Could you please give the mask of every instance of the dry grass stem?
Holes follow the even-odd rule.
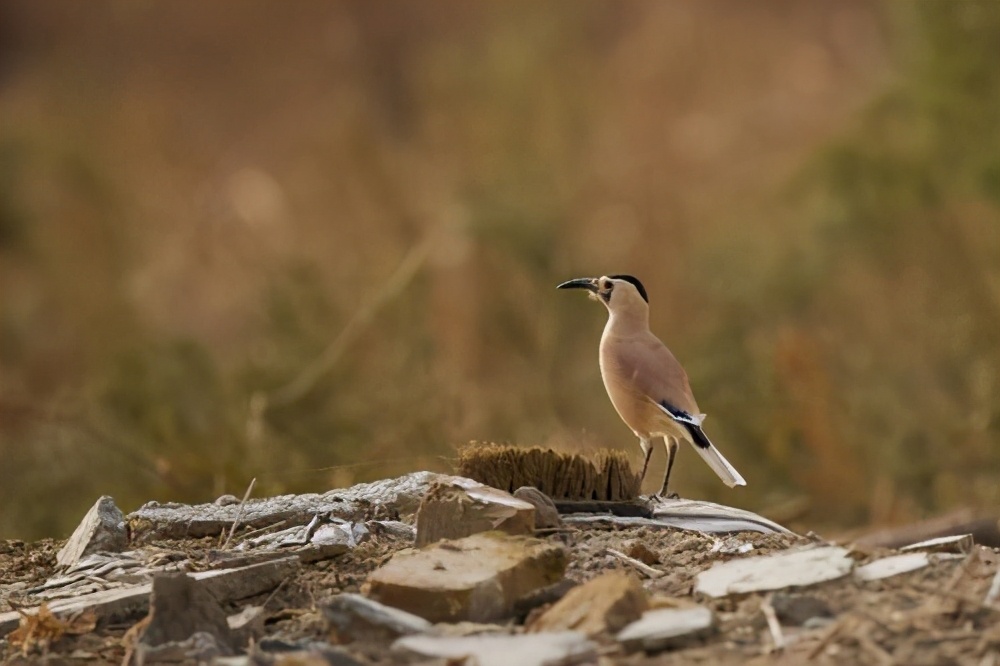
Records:
[[[256,483],[256,476],[250,482],[242,498],[238,508],[236,517],[231,527],[227,538],[222,546],[222,550],[227,550],[233,538],[236,529],[243,515],[246,503]]]
[[[635,558],[631,557],[624,553],[615,549],[609,548],[605,551],[610,555],[620,560],[635,569],[649,578],[656,579],[665,575],[665,573],[646,564]]]

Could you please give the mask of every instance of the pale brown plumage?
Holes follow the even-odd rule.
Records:
[[[638,280],[630,276],[605,276],[600,278],[583,278],[560,284],[559,288],[583,288],[608,308],[609,318],[602,336],[599,355],[602,378],[612,403],[623,421],[638,437],[645,456],[642,471],[644,477],[652,451],[651,439],[663,436],[667,451],[667,467],[661,493],[665,495],[679,440],[687,440],[728,486],[745,485],[744,480],[707,438],[701,428],[703,418],[692,393],[686,372],[671,352],[649,329],[649,311],[644,288]]]

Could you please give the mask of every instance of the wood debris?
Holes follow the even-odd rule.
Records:
[[[235,522],[252,529],[266,528],[282,521],[299,525],[307,524],[317,515],[335,517],[354,522],[363,518],[368,507],[379,506],[386,513],[413,513],[430,485],[437,481],[446,481],[455,477],[429,472],[416,472],[401,477],[357,485],[320,494],[286,495],[271,498],[251,499],[244,503],[220,505],[213,503],[194,505],[150,502],[127,516],[133,546],[155,541],[194,538],[227,534]]]
[[[193,573],[189,575],[202,583],[203,587],[217,599],[225,601],[243,599],[273,588],[299,566],[298,558],[291,557],[237,568]],[[92,612],[98,621],[127,621],[141,616],[148,611],[152,583],[113,589],[55,601],[48,605],[49,612],[63,619],[87,612]],[[0,613],[0,637],[18,626],[23,611]]]

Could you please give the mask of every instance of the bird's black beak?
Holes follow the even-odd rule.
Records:
[[[591,292],[595,293],[598,291],[597,278],[578,278],[562,283],[557,286],[558,289],[585,289]]]

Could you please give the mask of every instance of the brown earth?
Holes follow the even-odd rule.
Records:
[[[698,602],[714,610],[720,630],[683,648],[653,655],[627,654],[608,636],[601,663],[613,664],[732,663],[819,663],[996,664],[1000,647],[1000,610],[983,602],[1000,560],[1000,551],[977,546],[967,556],[938,561],[925,569],[876,582],[860,583],[852,576],[807,588],[766,594],[731,595],[720,599],[698,598]],[[634,528],[622,529],[595,526],[560,530],[542,538],[566,546],[570,556],[567,577],[584,582],[604,571],[631,568],[607,552],[609,548],[632,554],[665,573],[661,578],[642,580],[648,593],[662,604],[692,601],[694,577],[716,562],[769,553],[810,542],[804,537],[747,533],[720,537],[669,529]],[[327,623],[318,609],[326,599],[339,592],[359,592],[368,574],[409,543],[382,533],[337,558],[306,564],[275,590],[242,603],[266,606],[265,637],[293,643],[305,640],[331,641]],[[0,642],[0,652],[6,663],[121,663],[126,653],[130,624],[103,626],[79,636],[64,635],[46,646],[36,646],[26,655],[10,636]],[[0,542],[0,612],[16,608],[21,591],[43,582],[55,572],[55,555],[61,542],[47,540],[30,544],[14,541]],[[783,602],[805,598],[828,606],[831,617],[806,629],[792,625],[796,619],[782,615]],[[155,546],[186,554],[197,566],[218,541],[207,539],[160,542]],[[390,663],[400,660],[385,644],[352,644],[343,647],[364,663]],[[769,602],[778,609],[786,648],[777,649],[761,608]],[[869,561],[890,551],[853,552],[858,561]],[[747,542],[754,546],[748,554],[726,553]]]

